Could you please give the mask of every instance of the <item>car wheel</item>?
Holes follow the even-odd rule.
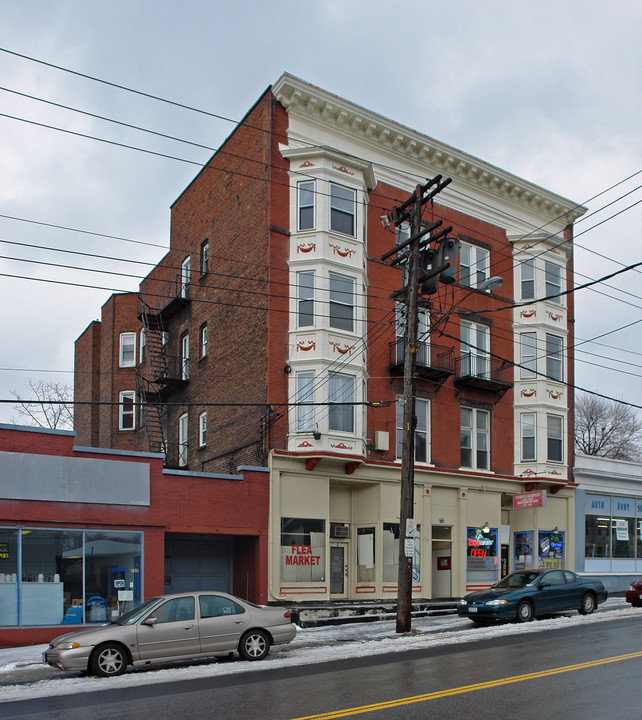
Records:
[[[260,660],[266,657],[269,652],[270,646],[270,639],[266,632],[262,630],[252,630],[243,635],[239,644],[239,653],[243,659],[252,661],[255,660]]]
[[[583,615],[587,615],[592,613],[596,609],[596,604],[595,597],[591,593],[587,593],[582,597],[581,605],[579,609],[579,613]]]
[[[92,655],[90,661],[90,669],[92,674],[101,677],[114,677],[122,674],[127,670],[128,660],[126,652],[122,646],[114,643],[100,645]]]
[[[521,623],[528,622],[532,620],[534,616],[533,607],[529,601],[523,600],[518,604],[516,615],[516,620]]]

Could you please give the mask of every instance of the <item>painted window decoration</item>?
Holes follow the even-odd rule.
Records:
[[[514,571],[516,571],[535,568],[534,541],[534,531],[526,531],[524,532],[514,532]]]
[[[546,569],[560,569],[563,567],[564,551],[564,532],[556,530],[550,531],[539,531],[538,536],[538,567]]]
[[[383,556],[382,560],[383,570],[382,582],[398,583],[399,552],[399,543],[400,527],[399,523],[383,523]],[[417,524],[417,532],[414,538],[414,551],[412,567],[412,582],[420,582],[421,552],[421,528]]]
[[[292,518],[281,517],[281,583],[312,583],[325,581],[325,553],[326,537],[325,520],[319,519]]]
[[[467,559],[466,580],[470,583],[481,583],[485,584],[497,582],[499,570],[498,533],[496,528],[490,528],[487,523],[482,527],[467,527]]]

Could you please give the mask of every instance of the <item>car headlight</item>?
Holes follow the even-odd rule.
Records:
[[[497,606],[504,605],[508,603],[508,601],[504,599],[492,599],[494,600],[487,601],[484,605],[491,606]]]
[[[55,646],[55,649],[62,650],[69,650],[78,648],[81,646],[76,642],[66,641],[61,643],[60,643]]]
[[[461,606],[466,606],[468,603],[466,599],[464,598],[460,599],[460,600],[458,604]]]

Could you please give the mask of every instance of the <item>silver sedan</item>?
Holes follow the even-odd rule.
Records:
[[[290,612],[283,608],[260,606],[224,593],[203,591],[168,595],[151,598],[111,624],[81,629],[55,638],[43,655],[44,663],[62,670],[77,670],[104,677],[120,675],[131,665],[137,667],[210,657],[228,657],[237,651],[245,660],[261,660],[269,653],[270,646],[292,642],[297,630],[290,620]]]

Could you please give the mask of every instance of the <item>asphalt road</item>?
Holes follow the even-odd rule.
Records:
[[[531,720],[554,717],[575,720],[604,716],[639,717],[642,697],[638,682],[642,671],[642,628],[638,616],[604,623],[590,623],[554,630],[434,649],[361,658],[288,669],[252,671],[236,675],[30,700],[2,704],[0,714],[3,719],[92,720],[213,720],[233,718],[241,720],[325,720],[355,717],[391,720],[433,718],[441,720],[473,720],[486,715],[504,720]]]

